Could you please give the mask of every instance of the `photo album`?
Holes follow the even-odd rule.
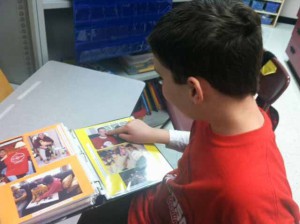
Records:
[[[122,126],[135,118],[128,117],[74,130],[70,130],[61,123],[50,126],[0,142],[0,223],[47,223],[64,217],[69,214],[79,211],[93,205],[98,196],[103,195],[109,200],[153,185],[160,182],[166,173],[173,169],[154,144],[136,144],[127,142],[115,135],[107,136],[106,132]]]

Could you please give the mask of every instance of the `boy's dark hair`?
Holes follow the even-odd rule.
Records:
[[[258,90],[258,82],[263,50],[262,43],[261,24],[259,15],[253,10],[238,0],[194,0],[194,1],[183,3],[172,10],[161,18],[150,35],[148,40],[154,54],[164,66],[168,68],[172,73],[174,80],[177,84],[185,84],[189,76],[201,77],[208,81],[213,87],[224,94],[232,96],[244,96],[250,94],[254,95]]]
[[[46,185],[48,185],[52,183],[53,183],[54,179],[51,175],[48,175],[44,177],[42,182]]]

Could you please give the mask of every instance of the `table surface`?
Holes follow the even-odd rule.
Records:
[[[0,140],[4,140],[8,138],[15,137],[24,133],[38,129],[50,125],[62,122],[70,129],[82,128],[91,125],[124,117],[130,116],[144,88],[144,82],[111,74],[101,72],[76,66],[50,60],[21,85],[8,97],[0,104]]]

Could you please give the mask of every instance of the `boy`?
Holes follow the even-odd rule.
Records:
[[[163,96],[194,121],[189,141],[178,164],[178,168],[166,175],[162,183],[157,186],[132,196],[127,219],[128,223],[201,223],[205,224],[234,223],[299,223],[299,208],[292,198],[291,191],[288,183],[282,158],[276,145],[269,118],[256,104],[254,96],[258,89],[258,80],[263,50],[261,33],[260,18],[253,10],[236,0],[199,0],[182,4],[163,17],[158,23],[148,39],[155,57],[153,65],[163,80]],[[169,132],[165,130],[151,128],[139,120],[135,120],[109,134],[117,134],[125,140],[140,143],[160,143],[183,146],[186,141],[186,137],[181,138],[185,141],[178,140],[178,132]],[[97,217],[104,213],[100,209],[91,214],[91,223],[97,223]]]
[[[36,202],[38,202],[42,200],[43,199],[47,198],[55,193],[61,192],[63,190],[63,186],[61,180],[59,178],[55,178],[50,175],[48,175],[44,177],[42,183],[47,186],[48,190],[40,196],[37,198]]]

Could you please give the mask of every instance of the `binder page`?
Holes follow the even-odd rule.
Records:
[[[166,173],[173,169],[154,144],[150,145],[137,144],[126,142],[117,136],[106,136],[105,132],[124,125],[134,119],[133,117],[129,117],[95,125],[75,130],[77,137],[99,176],[105,191],[107,199],[115,197],[135,191],[152,185],[161,181]]]

